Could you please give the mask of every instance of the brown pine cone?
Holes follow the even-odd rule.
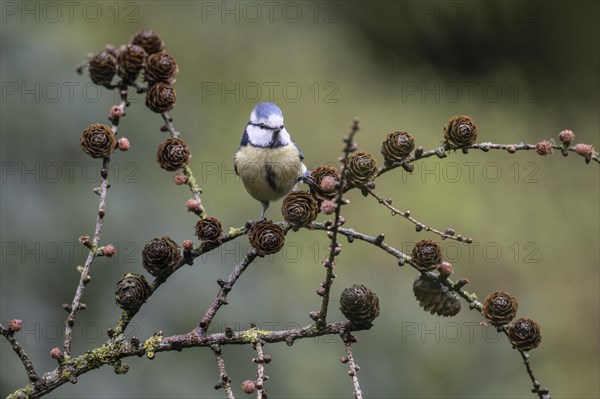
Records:
[[[482,315],[487,319],[495,326],[500,326],[508,324],[516,315],[518,304],[516,299],[508,293],[503,291],[499,291],[488,294],[483,303]]]
[[[175,82],[179,70],[175,59],[170,55],[164,52],[156,53],[148,57],[144,74],[144,79],[150,83],[150,85],[160,82],[171,84]]]
[[[164,47],[164,43],[160,37],[153,31],[149,29],[141,31],[137,33],[131,38],[130,43],[132,44],[141,46],[145,50],[148,55],[163,51]]]
[[[407,157],[408,157],[415,147],[414,137],[409,132],[395,131],[396,132],[389,133],[382,144],[381,151],[386,163],[392,163],[401,161]]]
[[[413,282],[413,291],[421,307],[432,314],[436,313],[437,315],[446,317],[449,316],[454,316],[460,312],[461,308],[461,304],[459,296],[456,292],[451,291],[445,286],[435,281],[420,276]]]
[[[271,221],[265,219],[252,225],[248,232],[248,238],[252,247],[255,248],[259,256],[263,257],[263,256],[275,253],[281,250],[284,245],[285,239],[285,235],[283,229]]]
[[[162,168],[168,171],[176,171],[176,170],[184,167],[189,162],[191,155],[189,148],[184,140],[176,138],[170,138],[160,144],[157,153],[157,160],[161,167]]]
[[[115,299],[117,306],[124,310],[138,310],[151,293],[151,288],[144,276],[136,274],[128,273],[122,279],[118,281],[115,290]]]
[[[317,203],[314,199],[308,192],[292,191],[284,198],[281,209],[283,217],[290,225],[294,230],[310,225],[316,218],[319,209]]]
[[[180,248],[177,243],[173,241],[170,237],[164,237],[162,238],[156,238],[148,242],[145,246],[142,252],[142,259],[143,267],[151,274],[156,277],[162,276],[166,276],[173,272],[176,266],[180,263],[181,259]]]
[[[347,173],[349,181],[356,186],[362,186],[371,181],[377,172],[377,164],[373,155],[365,152],[354,152],[348,159],[348,168]]]
[[[93,56],[89,61],[88,66],[90,77],[93,83],[107,87],[111,87],[111,82],[116,72],[116,61],[115,57],[106,51],[103,51]]]
[[[515,322],[508,326],[507,333],[513,347],[514,348],[523,351],[528,351],[537,347],[541,341],[541,328],[539,324],[532,320],[527,318],[522,318],[515,321]]]
[[[172,110],[175,104],[176,100],[176,93],[174,89],[169,85],[165,83],[158,83],[149,87],[146,98],[146,106],[152,111],[156,113],[163,113]]]
[[[109,156],[114,149],[116,144],[116,139],[112,130],[109,126],[102,124],[91,124],[83,130],[80,138],[80,142],[84,152],[93,158],[104,158]]]
[[[377,295],[369,289],[363,285],[354,284],[352,287],[344,289],[340,297],[340,309],[343,315],[351,322],[357,325],[366,325],[370,326],[373,320],[379,315],[380,311],[379,303]]]
[[[466,115],[457,115],[450,118],[444,127],[444,134],[445,142],[449,148],[455,149],[458,148],[465,148],[476,142],[478,128],[476,123],[473,119]]]
[[[340,181],[340,175],[338,169],[333,166],[320,166],[311,171],[311,177],[314,183],[310,185],[311,194],[319,201],[334,199],[337,194],[337,189],[334,184]]]
[[[117,53],[116,62],[117,60],[117,66],[116,73],[128,83],[133,83],[144,65],[147,55],[143,48],[141,46],[129,44],[130,45],[123,46]]]
[[[441,246],[437,242],[430,239],[423,239],[414,244],[412,252],[412,260],[417,268],[424,271],[430,271],[436,269],[442,260]]]
[[[220,238],[222,231],[222,226],[221,222],[217,219],[213,217],[207,217],[198,221],[195,227],[196,236],[202,241],[211,243],[216,241]]]

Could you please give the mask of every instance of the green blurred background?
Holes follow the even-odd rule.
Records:
[[[65,313],[60,304],[71,300],[85,253],[76,243],[78,236],[93,233],[99,163],[86,157],[79,147],[79,134],[89,123],[104,122],[116,96],[75,73],[74,66],[109,42],[118,46],[144,27],[158,31],[180,66],[174,122],[192,148],[192,166],[204,191],[204,205],[227,226],[239,226],[258,215],[259,207],[246,193],[232,172],[232,157],[252,107],[259,101],[275,101],[283,110],[289,132],[304,151],[308,167],[335,162],[352,118],[360,117],[362,129],[356,137],[361,150],[378,154],[386,133],[399,129],[411,132],[425,149],[440,144],[443,123],[454,114],[467,114],[478,120],[481,142],[536,142],[569,127],[577,136],[577,141],[599,145],[599,2],[579,1],[525,2],[199,2],[185,1],[111,2],[1,2],[1,120],[1,319],[22,318],[26,327],[17,335],[41,373],[56,366],[47,353],[61,344]],[[456,278],[467,277],[481,300],[489,291],[505,289],[520,299],[519,317],[529,316],[542,325],[543,344],[532,353],[533,370],[555,398],[599,398],[599,165],[586,165],[578,155],[541,157],[534,153],[474,152],[419,162],[413,176],[397,170],[379,179],[377,191],[421,220],[442,229],[449,226],[476,240],[472,247],[444,241],[445,256],[454,264]],[[416,273],[410,268],[399,269],[391,257],[357,241],[343,246],[333,291],[332,319],[341,319],[336,300],[343,287],[362,282],[379,294],[382,311],[372,331],[360,332],[355,354],[365,395],[374,398],[531,398],[530,383],[518,353],[491,328],[480,327],[481,316],[467,308],[451,320],[434,317],[419,308],[411,289]],[[114,155],[103,242],[116,244],[118,256],[97,259],[84,300],[89,309],[79,314],[74,354],[100,345],[120,312],[113,302],[114,283],[126,272],[141,272],[140,251],[149,239],[169,235],[179,242],[192,237],[196,219],[184,210],[190,192],[172,183],[172,173],[163,172],[155,162],[156,147],[167,136],[159,130],[162,119],[145,108],[143,96],[135,95],[119,130],[132,142],[131,151]],[[246,327],[252,322],[267,330],[310,324],[308,313],[320,305],[314,292],[325,273],[320,263],[328,240],[321,232],[301,231],[288,235],[285,251],[254,263],[230,295],[230,304],[217,314],[213,331]],[[76,385],[65,385],[48,396],[53,398],[224,397],[212,388],[219,375],[210,349],[196,349],[162,354],[153,361],[128,358],[129,374],[117,377],[109,366],[80,377]],[[224,278],[248,248],[244,236],[176,273],[146,304],[127,333],[144,339],[159,329],[170,335],[192,330],[217,291],[216,278]],[[274,360],[267,368],[270,398],[351,398],[352,386],[339,358],[344,352],[339,338],[331,337],[265,347]],[[428,236],[354,191],[344,212],[349,226],[371,235],[384,232],[389,243],[407,251],[415,241]],[[251,347],[225,347],[224,354],[237,396],[240,382],[255,376]],[[3,338],[1,351],[1,395],[6,395],[27,382],[19,361]],[[278,202],[268,211],[268,217],[281,221]]]

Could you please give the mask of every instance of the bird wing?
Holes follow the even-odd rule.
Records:
[[[302,161],[304,160],[304,156],[303,153],[296,143],[293,140],[292,142],[293,144],[297,150],[299,154],[300,160]]]
[[[248,134],[246,130],[244,130],[240,143],[238,150],[243,147],[248,145],[249,143],[249,138]],[[234,166],[234,170],[237,176],[238,174],[236,159],[237,151],[233,158]]]
[[[240,143],[240,147],[241,147],[245,146],[249,144],[249,136],[246,130],[247,129],[245,129],[242,136]]]

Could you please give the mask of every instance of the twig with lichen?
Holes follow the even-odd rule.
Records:
[[[194,331],[188,333],[165,337],[159,332],[142,343],[135,339],[125,340],[122,335],[108,341],[100,347],[93,349],[78,357],[65,358],[59,367],[44,374],[41,378],[42,384],[36,384],[30,383],[9,395],[6,399],[18,399],[25,397],[32,399],[41,397],[67,383],[77,381],[77,377],[90,371],[106,365],[110,365],[121,359],[134,356],[145,356],[154,358],[159,352],[180,351],[186,348],[199,347],[208,347],[230,345],[251,345],[259,336],[264,343],[277,343],[284,342],[288,345],[292,345],[296,340],[331,335],[339,335],[347,331],[350,325],[348,321],[328,322],[323,328],[317,329],[313,324],[301,327],[277,331],[257,331],[254,327],[248,330],[236,331],[230,331],[201,335]],[[355,330],[365,329],[359,326]]]
[[[201,201],[202,190],[198,185],[191,168],[187,163],[188,157],[182,168],[183,173],[179,173],[175,175],[174,180],[177,184],[186,184],[192,193],[193,197],[187,204],[188,210],[201,217],[206,217],[206,211]],[[172,116],[171,118],[167,111],[160,113],[165,125],[161,127],[161,131],[169,132],[172,139],[175,139],[179,146],[175,151],[183,152],[187,151],[187,145],[180,139],[181,133],[175,129]]]

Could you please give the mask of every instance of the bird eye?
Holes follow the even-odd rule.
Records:
[[[261,122],[260,127],[264,129],[265,127],[266,129],[266,126],[263,122],[262,124]]]

